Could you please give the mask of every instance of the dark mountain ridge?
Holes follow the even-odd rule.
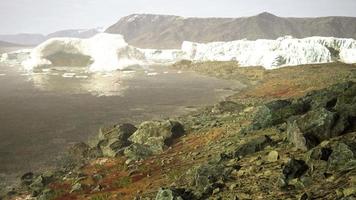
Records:
[[[259,39],[275,39],[282,36],[289,35],[297,38],[301,38],[313,36],[321,36],[345,38],[356,38],[356,17],[329,17],[307,18],[289,18],[279,17],[269,13],[265,12],[255,16],[236,18],[185,18],[177,16],[169,15],[137,14],[130,15],[122,18],[115,24],[109,27],[105,32],[110,33],[122,34],[130,44],[143,48],[179,48],[184,40],[199,42],[228,41],[243,39],[248,39],[252,40]]]

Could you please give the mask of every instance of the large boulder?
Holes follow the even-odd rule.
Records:
[[[335,138],[329,141],[324,142],[310,150],[305,154],[305,159],[308,165],[311,166],[311,175],[315,177],[324,177],[325,174],[333,174],[343,172],[352,171],[356,170],[356,146],[355,137],[356,133],[349,133],[339,137]]]
[[[311,109],[322,108],[330,109],[334,108],[337,102],[341,96],[343,96],[348,93],[347,97],[348,96],[352,95],[351,96],[355,97],[356,95],[356,85],[354,82],[348,81],[350,82],[347,82],[336,84],[327,89],[325,89],[313,91],[309,93],[304,97],[300,99],[302,101],[308,104],[309,104]]]
[[[130,124],[121,124],[110,127],[101,128],[99,131],[98,141],[97,145],[101,150],[104,156],[113,157],[114,157],[122,153],[125,147],[129,146],[131,143],[128,139],[137,129],[134,125]]]
[[[168,120],[166,121],[148,121],[144,122],[139,126],[137,130],[129,139],[131,142],[147,146],[150,148],[153,153],[159,153],[163,151],[166,146],[171,144],[172,140],[184,134],[184,128],[180,123],[175,121]]]
[[[298,149],[306,150],[311,148],[317,145],[322,141],[329,139],[342,133],[343,129],[339,129],[333,132],[333,128],[337,119],[336,113],[328,111],[324,108],[320,108],[316,110],[313,110],[302,116],[296,119],[289,122],[287,126],[287,135],[288,141],[295,145]]]
[[[332,152],[328,160],[328,170],[338,170],[341,168],[346,166],[348,162],[349,163],[352,163],[350,162],[354,161],[354,153],[349,146],[344,143],[338,143],[332,150]]]
[[[263,106],[259,107],[259,108],[254,117],[252,125],[252,130],[256,130],[269,127],[280,124],[287,121],[288,118],[294,115],[297,115],[305,113],[309,108],[308,105],[301,101],[280,100],[276,100],[263,105]]]

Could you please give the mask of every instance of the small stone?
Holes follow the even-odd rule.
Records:
[[[125,162],[126,165],[128,165],[132,163],[134,161],[131,159],[127,159]]]
[[[220,192],[220,188],[215,188],[213,191],[213,195],[216,194],[218,194]]]
[[[251,199],[251,196],[248,194],[244,193],[240,193],[239,195],[238,193],[238,198],[241,199]]]
[[[81,190],[82,189],[82,185],[79,183],[77,183],[73,185],[71,190],[70,193],[76,192]]]
[[[100,185],[98,185],[91,191],[94,192],[98,192],[102,190],[104,188]]]
[[[277,151],[273,150],[269,152],[266,158],[267,161],[270,162],[276,162],[279,158],[279,153]]]
[[[234,190],[238,185],[235,183],[234,183],[230,185],[229,188],[230,190]]]
[[[345,188],[343,191],[344,196],[346,197],[356,194],[356,187],[351,187],[349,188]]]

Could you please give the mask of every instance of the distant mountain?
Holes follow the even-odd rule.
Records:
[[[37,34],[24,34],[4,35],[0,35],[0,41],[2,41],[19,44],[31,46],[37,45],[48,39],[55,37],[65,37],[84,38],[88,38],[93,36],[100,32],[100,30],[98,29],[73,29],[69,30],[64,30],[55,32],[47,35]]]
[[[20,46],[20,45],[7,42],[1,41],[0,42],[0,47],[13,47]]]
[[[61,37],[65,37],[82,38],[89,38],[99,33],[99,30],[97,29],[73,29],[71,30],[65,30],[59,31],[49,34],[48,34],[46,38]]]
[[[331,17],[309,18],[287,18],[279,17],[269,13],[262,13],[256,16],[239,18],[185,18],[177,16],[164,15],[136,14],[121,18],[118,22],[107,29],[106,32],[109,33],[123,34],[128,43],[143,48],[179,48],[184,40],[199,42],[226,41],[239,40],[244,38],[253,40],[258,39],[275,39],[281,36],[290,35],[294,37],[301,38],[313,36],[330,36],[342,38],[352,38],[356,39],[356,17]]]
[[[0,40],[3,41],[11,43],[15,43],[18,44],[31,46],[36,45],[44,41],[46,37],[40,34],[15,34],[13,35],[0,35]]]

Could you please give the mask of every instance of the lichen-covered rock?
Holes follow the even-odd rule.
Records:
[[[190,177],[190,181],[192,186],[193,186],[195,196],[201,199],[205,199],[205,197],[209,196],[212,194],[213,190],[217,188],[222,187],[221,183],[222,183],[226,180],[227,180],[233,169],[229,167],[225,167],[224,165],[215,163],[209,163],[207,164],[203,164],[192,170],[187,173],[187,176]]]
[[[260,136],[256,138],[255,138],[248,142],[240,146],[236,149],[234,153],[234,157],[243,157],[247,155],[252,154],[259,151],[263,150],[266,147],[270,145],[271,146],[273,145],[273,141],[270,137],[266,136]]]
[[[329,111],[324,108],[319,108],[321,109],[313,110],[302,116],[288,123],[287,128],[287,135],[288,141],[295,145],[298,149],[306,150],[311,148],[319,144],[320,142],[328,139],[338,135],[341,133],[340,130],[334,132],[333,129],[337,117],[335,113]]]
[[[183,188],[160,188],[160,189],[157,194],[155,200],[192,200],[196,199],[192,193]]]
[[[289,161],[284,167],[282,172],[285,180],[286,182],[287,183],[293,179],[298,178],[300,178],[302,175],[306,173],[309,168],[307,164],[302,160],[292,159],[289,160]]]
[[[148,121],[144,122],[139,126],[137,130],[129,139],[131,142],[144,145],[150,148],[153,153],[159,153],[163,151],[166,146],[170,144],[173,139],[178,137],[184,134],[184,128],[180,123],[175,121],[168,120],[166,121]]]
[[[354,154],[350,147],[344,143],[338,143],[338,144],[334,149],[333,147],[332,152],[329,158],[328,159],[328,166],[329,170],[337,170],[341,168],[342,167],[346,166],[346,164],[354,159]]]
[[[304,113],[309,109],[307,104],[304,104],[304,102],[298,101],[292,102],[294,101],[286,100],[277,100],[268,103],[260,107],[256,113],[254,119],[253,118],[252,130],[256,130],[273,126],[284,122],[290,117],[294,115],[298,115]]]
[[[128,158],[132,160],[141,160],[146,158],[152,155],[153,153],[151,150],[151,149],[144,145],[140,144],[139,144],[134,143],[129,146],[125,148],[124,153],[124,155]]]
[[[112,127],[101,128],[99,131],[99,137],[98,135],[99,140],[97,145],[101,150],[103,155],[106,156],[110,157],[114,157],[120,154],[123,150],[123,148],[129,146],[131,143],[128,139],[137,129],[134,125],[130,124],[120,124]]]

